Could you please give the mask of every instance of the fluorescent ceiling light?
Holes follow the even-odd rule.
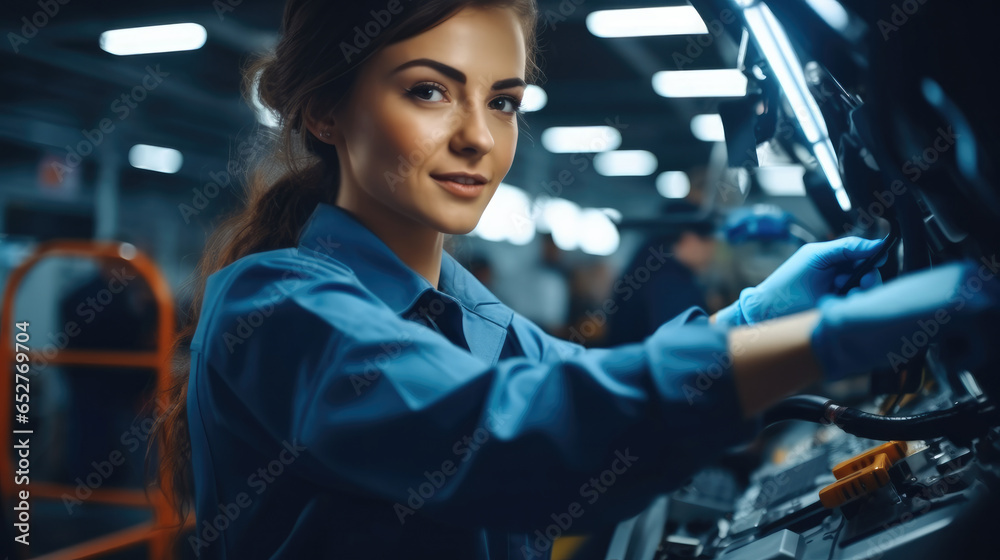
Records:
[[[759,167],[755,173],[760,186],[765,193],[772,196],[805,196],[806,192],[803,177],[806,169],[800,165],[776,165]]]
[[[547,94],[541,87],[534,85],[528,85],[525,90],[522,100],[521,109],[524,112],[531,112],[541,110],[547,103]]]
[[[204,27],[195,23],[174,24],[112,30],[103,32],[100,37],[100,47],[111,54],[120,55],[131,55],[194,50],[202,47],[206,43],[207,34]]]
[[[656,187],[659,194],[665,198],[680,199],[687,197],[690,192],[690,180],[686,172],[682,171],[667,171],[659,174],[656,180]]]
[[[129,151],[128,159],[130,164],[135,168],[171,174],[177,172],[181,168],[183,161],[182,153],[174,149],[163,147],[141,144],[136,144]]]
[[[619,150],[597,154],[594,158],[594,168],[600,174],[606,176],[648,176],[655,172],[658,164],[657,159],[653,153],[643,150]]]
[[[747,87],[747,77],[738,69],[716,69],[709,70],[658,71],[654,74],[652,80],[653,88],[659,96],[675,98],[696,97],[741,97],[746,95]]]
[[[662,7],[595,11],[587,15],[586,24],[589,31],[595,36],[604,38],[698,34],[707,34],[708,30],[704,22],[696,10],[691,6]]]
[[[807,87],[802,65],[797,56],[784,30],[766,4],[760,3],[744,9],[744,17],[750,32],[773,72],[804,136],[808,142],[842,209],[849,212],[851,203],[840,177],[836,154],[832,146],[822,114],[815,99]]]
[[[548,152],[561,153],[603,152],[617,149],[621,143],[621,136],[616,128],[608,126],[580,126],[578,127],[552,127],[543,131],[541,137],[542,144]]]
[[[692,133],[697,139],[708,142],[724,142],[725,138],[723,122],[720,115],[716,114],[706,114],[702,115],[697,115],[692,118],[690,126]]]

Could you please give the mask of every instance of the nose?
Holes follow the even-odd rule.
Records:
[[[488,109],[484,107],[471,108],[467,106],[459,108],[457,129],[452,136],[451,147],[457,153],[476,155],[483,155],[490,152],[495,145],[495,141],[489,129],[488,118]]]

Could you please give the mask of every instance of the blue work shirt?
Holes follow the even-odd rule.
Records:
[[[551,336],[500,301],[445,251],[438,289],[407,266],[379,238],[345,209],[320,203],[302,230],[297,247],[250,254],[209,276],[199,323],[192,341],[188,401],[197,527],[187,542],[201,558],[415,558],[495,560],[549,558],[553,538],[607,526],[640,512],[658,495],[672,489],[726,448],[747,440],[760,426],[742,420],[726,351],[726,333],[708,324],[704,312],[693,308],[662,327],[644,342],[607,349],[589,349]]]

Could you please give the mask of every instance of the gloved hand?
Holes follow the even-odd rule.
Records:
[[[811,346],[828,380],[833,380],[879,367],[890,367],[898,371],[909,358],[932,342],[957,336],[969,343],[968,349],[984,348],[980,329],[973,328],[976,319],[984,316],[987,311],[995,313],[1000,305],[1000,279],[986,268],[969,261],[961,261],[910,274],[870,290],[842,297],[828,296],[821,299],[818,305],[820,320],[811,335]]]
[[[826,242],[810,243],[801,247],[758,286],[745,288],[736,302],[716,313],[715,323],[729,327],[750,324],[791,314],[813,308],[822,296],[835,293],[846,283],[858,265],[881,248],[883,239],[869,240],[858,237],[848,237]],[[853,288],[852,293],[882,283],[877,267],[862,277],[859,287]],[[885,264],[884,258],[877,266]]]

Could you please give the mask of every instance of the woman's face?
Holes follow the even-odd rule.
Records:
[[[341,166],[341,193],[337,200],[370,220],[398,220],[402,216],[446,234],[464,234],[472,230],[512,164],[518,133],[515,110],[524,94],[525,46],[523,32],[515,15],[510,10],[465,8],[431,30],[384,48],[365,62],[349,95],[335,111],[329,124],[310,124],[310,130],[319,138],[336,146]],[[454,194],[433,178],[454,172],[483,176],[486,185],[466,197]],[[319,134],[324,130],[331,132],[328,138]]]

